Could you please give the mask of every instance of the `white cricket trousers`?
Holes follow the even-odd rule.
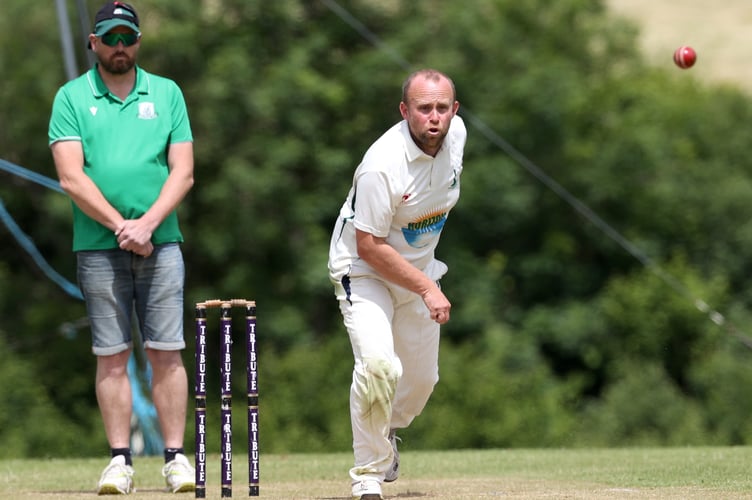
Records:
[[[387,435],[391,429],[406,428],[424,408],[438,380],[439,324],[432,320],[428,310],[420,296],[405,289],[373,277],[354,277],[348,280],[349,293],[338,297],[341,311],[353,350],[354,366],[350,397],[350,408],[353,437],[354,467],[349,471],[353,481],[375,479],[381,482],[393,459],[393,451]]]

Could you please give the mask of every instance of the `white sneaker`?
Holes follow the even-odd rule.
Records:
[[[195,491],[195,469],[190,464],[186,456],[182,454],[178,453],[173,460],[165,464],[162,470],[162,474],[165,478],[168,490],[173,493]]]
[[[380,500],[384,497],[381,496],[381,487],[380,482],[374,479],[366,479],[368,480],[363,480],[352,483],[352,498],[355,500]]]
[[[386,471],[384,481],[387,482],[392,482],[397,480],[399,476],[400,457],[397,446],[397,442],[402,440],[396,435],[396,429],[392,429],[389,434],[389,440],[392,446],[393,450],[393,461],[389,469]]]
[[[125,457],[122,455],[117,455],[111,459],[110,463],[103,471],[99,481],[97,491],[98,495],[130,494],[134,491],[132,478],[134,471],[132,467],[125,464]]]

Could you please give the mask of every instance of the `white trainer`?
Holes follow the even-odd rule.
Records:
[[[397,442],[402,440],[396,435],[396,429],[391,429],[389,435],[389,440],[392,446],[393,452],[393,460],[390,468],[386,471],[384,481],[387,482],[392,482],[397,480],[399,476],[400,458],[397,446]]]
[[[125,464],[125,457],[122,455],[117,455],[111,459],[110,463],[103,471],[98,483],[97,494],[102,495],[130,494],[134,491],[132,478],[134,471],[132,467]]]
[[[383,499],[381,492],[381,486],[379,481],[374,479],[367,479],[352,483],[352,498],[355,500],[379,500]]]
[[[195,491],[195,468],[191,466],[186,456],[182,454],[178,453],[173,460],[165,464],[162,470],[162,475],[165,477],[167,489],[173,493]]]

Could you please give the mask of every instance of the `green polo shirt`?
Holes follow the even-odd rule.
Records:
[[[145,213],[156,200],[168,176],[167,151],[170,144],[193,141],[192,133],[182,92],[174,81],[147,72],[136,66],[136,85],[125,101],[110,93],[95,68],[62,86],[54,99],[49,127],[49,145],[61,141],[80,141],[83,149],[85,173],[93,180],[109,203],[127,219],[136,219]],[[87,216],[73,202],[73,251],[118,248],[117,240],[112,231]],[[176,213],[172,212],[153,233],[152,244],[183,242]]]

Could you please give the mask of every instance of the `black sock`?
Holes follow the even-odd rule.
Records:
[[[182,448],[166,448],[164,449],[164,453],[165,463],[167,463],[175,459],[175,455],[179,453],[184,455],[184,448],[180,447]]]
[[[131,452],[130,448],[111,448],[111,457],[116,457],[114,456],[122,455],[125,457],[125,461],[126,465],[132,466],[132,459]]]

